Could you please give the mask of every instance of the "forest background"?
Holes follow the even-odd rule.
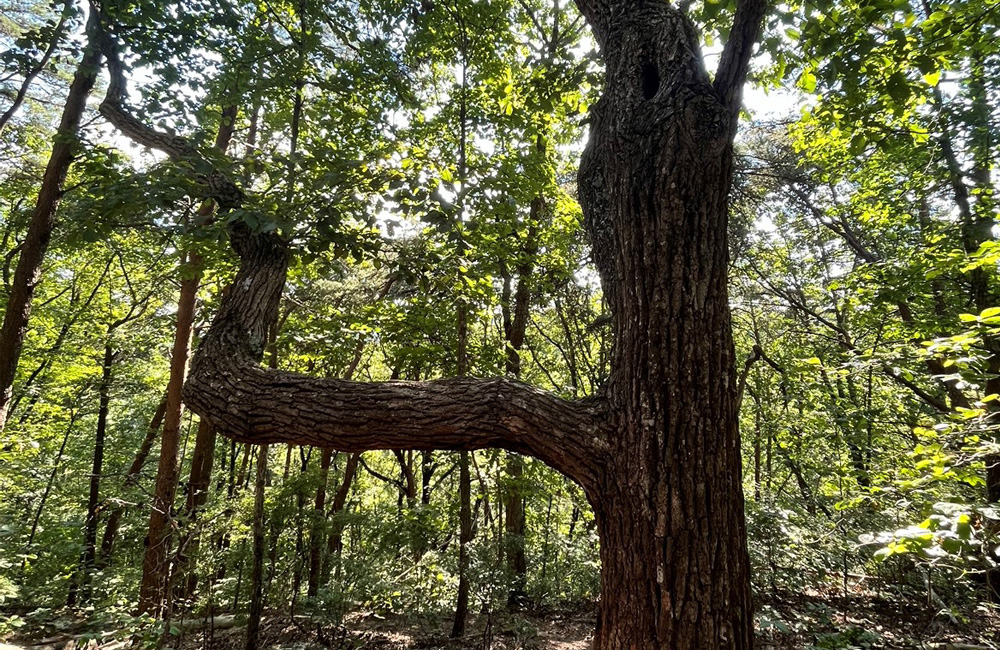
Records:
[[[224,439],[180,405],[178,377],[236,269],[225,227],[234,220],[291,241],[295,256],[265,360],[273,368],[368,381],[508,375],[572,399],[596,394],[609,375],[610,343],[607,311],[582,226],[574,179],[603,74],[594,42],[574,5],[556,0],[105,2],[132,110],[158,129],[182,135],[242,181],[248,200],[220,220],[193,180],[201,172],[129,140],[98,106],[121,87],[99,65],[93,10],[83,3],[6,0],[0,7],[4,70],[0,82],[0,270],[8,313],[24,307],[17,274],[33,253],[40,276],[20,343],[5,321],[0,346],[0,636],[69,620],[86,635],[128,630],[162,641],[172,621],[212,611],[259,619],[261,608],[337,623],[358,610],[440,621],[461,635],[466,618],[591,602],[598,594],[600,566],[594,516],[580,488],[539,461],[503,451],[443,452],[392,450],[350,454],[287,445],[251,446]],[[847,616],[878,601],[928,609],[934,633],[986,644],[1000,594],[1000,449],[994,417],[1000,401],[1000,287],[995,195],[1000,121],[1000,4],[981,1],[849,0],[782,4],[768,15],[747,94],[730,222],[730,294],[739,368],[746,510],[760,638],[800,637],[815,647],[898,647],[873,621]],[[686,3],[684,9],[703,34],[705,57],[718,56],[736,2]],[[51,198],[50,237],[37,238],[38,205]],[[53,193],[45,172],[62,155],[69,169]],[[816,596],[809,608],[787,606],[793,594]]]

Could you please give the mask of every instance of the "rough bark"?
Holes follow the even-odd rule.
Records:
[[[663,3],[579,1],[582,10],[594,27],[608,69],[605,94],[592,111],[591,138],[580,165],[580,199],[613,318],[612,376],[607,389],[611,425],[617,432],[600,489],[588,491],[601,537],[602,593],[614,596],[602,598],[595,648],[751,648],[753,637],[737,417],[735,364],[727,292],[727,242],[728,196],[732,175],[732,144],[747,61],[763,12],[763,2],[742,1],[714,86],[707,78],[692,25],[681,12]]]
[[[43,261],[55,226],[56,209],[62,194],[62,187],[72,161],[78,132],[87,101],[100,69],[102,57],[94,38],[98,26],[96,12],[92,10],[87,23],[88,42],[69,90],[59,126],[39,191],[34,211],[21,249],[10,290],[0,334],[0,432],[5,427],[11,403],[13,384],[24,340],[27,332],[34,293],[41,278]]]

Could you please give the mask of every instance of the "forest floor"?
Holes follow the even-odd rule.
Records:
[[[948,611],[932,604],[915,604],[911,598],[895,600],[867,592],[844,593],[811,590],[804,592],[779,592],[759,598],[756,647],[760,650],[809,649],[841,649],[1000,650],[1000,609],[981,605],[971,611]],[[262,622],[260,647],[281,650],[466,650],[586,650],[591,647],[596,619],[596,606],[587,605],[510,615],[472,617],[465,639],[449,640],[450,618],[356,612],[346,617],[343,626],[321,625],[306,616],[269,615]],[[120,634],[106,634],[104,642],[80,642],[70,629],[55,634],[44,625],[0,641],[0,650],[68,650],[81,649],[119,650],[131,646]],[[187,630],[174,646],[178,650],[243,650],[245,628],[231,617],[217,616],[215,628],[192,626],[190,621],[180,623]]]

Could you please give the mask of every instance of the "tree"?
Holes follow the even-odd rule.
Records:
[[[714,82],[704,68],[694,27],[683,11],[665,3],[579,1],[602,49],[607,68],[605,96],[592,110],[592,135],[579,171],[580,194],[615,333],[612,374],[600,397],[572,403],[510,379],[452,379],[424,382],[359,383],[266,369],[259,366],[280,301],[289,260],[289,245],[275,232],[255,232],[244,222],[233,220],[228,234],[242,264],[195,356],[184,394],[186,403],[225,436],[257,444],[287,442],[356,451],[390,448],[474,450],[492,446],[535,456],[581,484],[595,510],[602,544],[602,598],[595,644],[596,648],[752,648],[753,638],[737,418],[737,387],[727,291],[727,217],[741,91],[765,6],[757,0],[740,1]],[[101,112],[126,134],[177,159],[211,164],[183,139],[162,137],[127,113],[111,92]],[[206,174],[205,192],[226,212],[238,208],[244,194],[221,170]],[[105,38],[113,86],[123,82],[116,53]]]
[[[92,41],[97,22],[96,12],[91,10],[86,30],[88,40],[68,93],[57,133],[36,202],[27,234],[21,248],[0,332],[0,431],[4,429],[10,410],[15,376],[28,326],[34,293],[41,276],[42,266],[55,224],[56,209],[63,192],[62,186],[73,159],[75,142],[86,106],[87,99],[99,73],[102,58],[99,50]]]

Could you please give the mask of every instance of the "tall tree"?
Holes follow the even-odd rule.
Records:
[[[602,594],[595,648],[752,648],[753,636],[737,419],[737,387],[727,290],[727,220],[741,91],[766,4],[759,0],[739,1],[714,82],[705,69],[695,28],[681,9],[661,2],[578,0],[601,48],[608,76],[603,98],[591,111],[591,137],[579,174],[580,196],[615,330],[612,373],[602,395],[586,401],[567,401],[509,379],[460,378],[426,382],[357,383],[260,368],[260,362],[281,297],[289,261],[288,244],[274,232],[255,232],[237,219],[230,228],[230,241],[242,265],[193,361],[184,396],[190,407],[228,437],[257,444],[290,442],[355,451],[386,448],[474,450],[492,446],[533,455],[580,483],[594,507],[601,541]],[[127,134],[174,157],[211,165],[185,140],[161,137],[113,103],[103,112]],[[225,211],[240,206],[243,193],[218,169],[205,187]]]
[[[69,90],[58,129],[36,202],[27,233],[23,241],[6,306],[3,323],[0,329],[0,431],[4,429],[10,410],[15,376],[28,326],[34,293],[41,278],[42,266],[54,229],[56,210],[62,194],[62,187],[73,159],[75,144],[88,97],[94,85],[101,66],[102,55],[94,39],[98,23],[97,11],[91,9],[86,28],[87,42]]]
[[[180,432],[183,408],[181,393],[184,384],[203,264],[200,254],[194,251],[183,253],[183,276],[181,280],[173,345],[159,460],[143,562],[143,574],[140,592],[139,611],[160,615],[166,602],[170,564],[168,557],[171,543],[170,526],[178,482],[178,456],[180,448]],[[224,153],[229,146],[235,127],[236,109],[224,109],[215,142],[216,149]],[[198,217],[203,220],[210,218],[216,208],[213,202],[205,201],[198,211]],[[206,438],[213,438],[213,432],[209,427]],[[109,94],[117,91],[112,84]]]

